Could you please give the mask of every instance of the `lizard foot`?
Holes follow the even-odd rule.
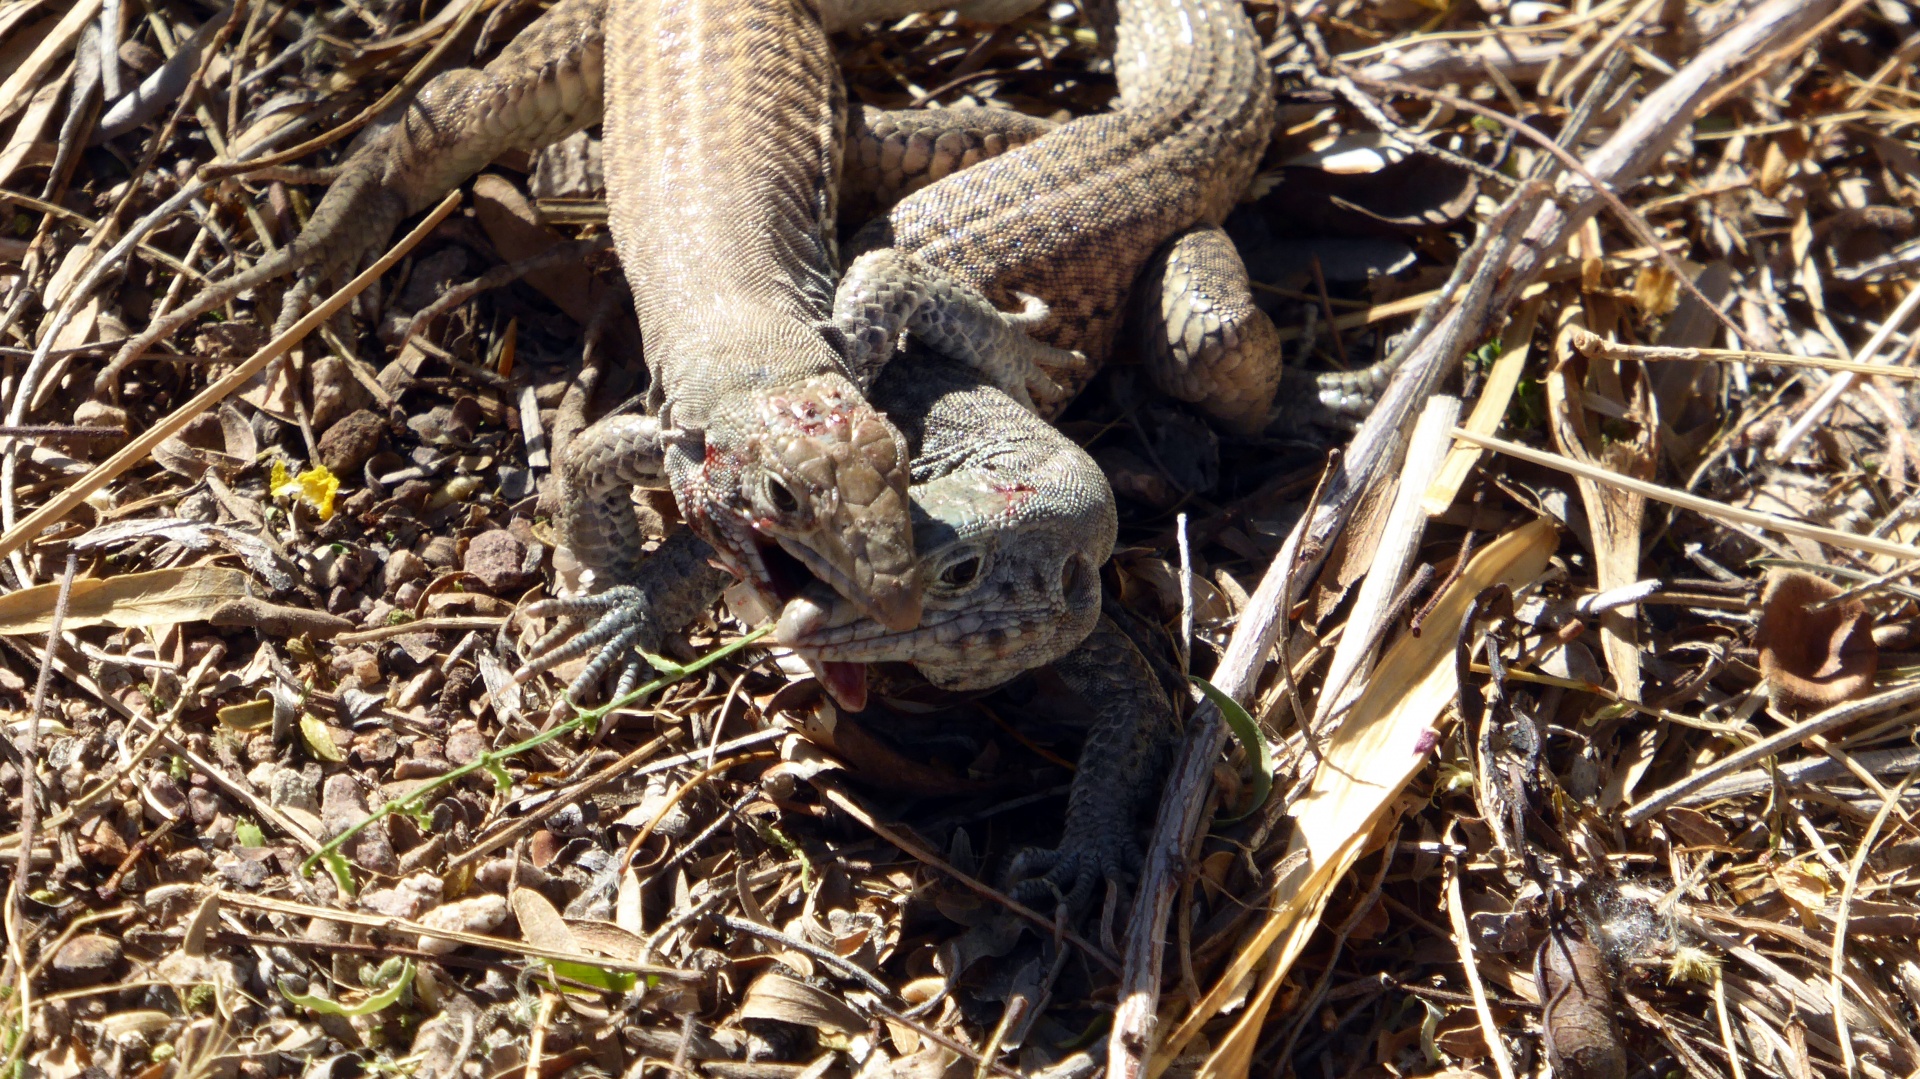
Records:
[[[1097,884],[1110,881],[1118,882],[1137,869],[1141,860],[1140,850],[1128,840],[1118,837],[1102,837],[1084,841],[1064,837],[1058,849],[1028,848],[1016,856],[1008,874],[1013,883],[1011,894],[1018,902],[1043,911],[1053,904],[1064,904],[1071,916],[1078,917],[1095,894]]]
[[[862,386],[870,386],[892,356],[903,332],[913,334],[934,350],[964,362],[998,388],[1029,408],[1062,403],[1071,392],[1051,372],[1077,382],[1091,370],[1085,355],[1047,345],[1030,336],[1030,330],[1048,319],[1048,306],[1036,296],[1018,294],[1023,310],[1011,313],[999,311],[985,296],[914,256],[890,247],[862,254],[849,269],[836,292],[833,323],[846,338],[848,367]]]
[[[647,589],[623,584],[594,595],[543,600],[529,606],[526,613],[535,617],[561,617],[561,623],[532,646],[532,654],[513,678],[522,684],[539,674],[592,650],[596,654],[569,686],[565,696],[576,701],[584,698],[617,665],[620,671],[611,700],[624,695],[636,685],[647,666],[637,648],[657,646],[661,631],[655,620]],[[589,628],[579,629],[582,618],[598,615]]]

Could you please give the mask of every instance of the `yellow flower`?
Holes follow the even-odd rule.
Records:
[[[322,520],[330,519],[334,512],[333,503],[340,486],[340,480],[327,467],[319,465],[296,476],[290,475],[284,461],[277,459],[273,462],[270,487],[273,496],[294,495],[315,509]]]

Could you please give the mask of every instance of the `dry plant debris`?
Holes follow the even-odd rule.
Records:
[[[659,678],[623,702],[548,719],[568,669],[517,685],[517,655],[543,628],[516,614],[553,580],[543,481],[579,420],[641,386],[638,342],[605,238],[591,138],[497,162],[295,327],[270,334],[282,284],[256,290],[114,372],[106,365],[125,338],[289,241],[355,128],[434,68],[489,57],[537,12],[529,2],[0,0],[0,800],[5,891],[0,1070],[6,1077],[707,1076],[1499,1076],[1908,1076],[1920,1069],[1920,749],[1919,463],[1912,398],[1920,303],[1920,12],[1900,0],[1479,0],[1248,0],[1281,82],[1281,124],[1256,190],[1227,223],[1300,363],[1408,359],[1388,398],[1345,448],[1217,434],[1117,365],[1063,419],[1121,493],[1123,538],[1105,585],[1172,689],[1203,676],[1137,882],[1078,922],[1015,906],[998,888],[1011,855],[1058,828],[1079,709],[1042,673],[983,698],[952,700],[901,680],[862,716],[841,715],[721,608],[677,642]],[[1102,109],[1113,93],[1082,5],[1055,1],[1003,28],[921,15],[837,38],[851,94],[876,105],[991,105],[1062,118]],[[667,527],[672,500],[639,493]]]

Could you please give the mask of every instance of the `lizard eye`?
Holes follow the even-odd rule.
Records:
[[[975,555],[945,567],[940,574],[941,583],[950,587],[963,587],[974,582],[978,576],[981,565],[980,557]]]
[[[769,477],[765,486],[767,498],[777,512],[784,514],[790,514],[796,512],[799,506],[798,500],[789,488],[779,479]]]
[[[1061,578],[1061,595],[1070,597],[1079,589],[1082,579],[1083,567],[1081,559],[1076,557],[1068,560],[1063,566]]]

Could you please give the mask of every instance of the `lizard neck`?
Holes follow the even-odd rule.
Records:
[[[802,0],[634,0],[619,18],[608,19],[608,189],[612,232],[635,299],[650,358],[658,350],[674,350],[715,332],[717,319],[766,339],[791,336],[781,324],[807,327],[830,317],[832,296],[832,226],[838,182],[838,134],[844,124],[845,92],[817,17]],[[831,367],[835,352],[814,332],[802,356],[778,361],[788,376]]]

